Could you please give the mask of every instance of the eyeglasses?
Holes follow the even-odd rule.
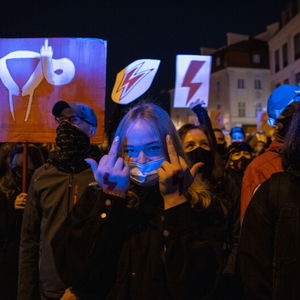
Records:
[[[73,124],[78,125],[80,125],[82,122],[83,121],[92,126],[95,126],[92,123],[85,119],[81,117],[77,116],[72,116],[68,117],[64,116],[59,116],[61,117],[55,117],[55,120],[59,123],[63,122],[64,121],[68,121]]]

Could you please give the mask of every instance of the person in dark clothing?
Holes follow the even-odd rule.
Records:
[[[240,294],[240,290],[236,291],[238,288],[235,278],[235,260],[238,246],[239,226],[238,203],[234,202],[231,193],[227,179],[224,175],[224,164],[217,147],[215,135],[211,125],[210,119],[205,108],[199,103],[192,107],[199,120],[200,126],[196,126],[192,124],[183,125],[178,131],[183,143],[183,146],[187,156],[192,163],[203,162],[204,164],[198,171],[202,179],[206,185],[212,196],[212,204],[223,212],[226,220],[226,230],[223,236],[223,267],[222,269],[223,275],[219,283],[215,296],[216,299],[239,299]]]
[[[218,278],[221,244],[218,240],[219,228],[223,221],[222,215],[210,207],[210,197],[204,187],[194,177],[200,164],[189,168],[185,161],[185,155],[175,128],[167,113],[154,104],[140,104],[133,108],[124,116],[119,125],[109,153],[102,158],[99,164],[89,159],[97,184],[91,185],[73,208],[70,215],[58,231],[52,243],[57,269],[61,277],[80,300],[109,299],[113,300],[140,299],[146,300],[191,299],[210,299]]]
[[[101,155],[98,147],[90,144],[90,137],[96,132],[97,124],[97,119],[92,109],[83,103],[67,103],[59,100],[54,106],[52,112],[58,123],[56,141],[59,150],[50,152],[48,162],[34,173],[28,194],[28,198],[24,212],[20,246],[20,261],[18,300],[61,299],[68,287],[60,279],[56,272],[50,243],[57,229],[65,219],[71,209],[93,178],[93,174],[89,166],[84,160],[88,155],[98,161]]]
[[[27,197],[27,193],[22,191],[22,173],[23,149],[23,145],[8,144],[1,148],[1,165],[2,175],[0,181],[0,267],[0,299],[11,300],[17,300],[18,267],[18,259],[20,235],[23,212]],[[33,172],[44,163],[43,157],[39,149],[35,145],[29,144],[27,148],[28,154],[27,184],[29,184]]]
[[[216,139],[216,143],[217,149],[216,149],[222,157],[223,161],[226,161],[227,157],[227,153],[228,151],[224,134],[222,130],[218,128],[214,128],[213,131]]]
[[[240,247],[239,253],[240,257],[241,275],[243,283],[245,299],[279,299],[277,300],[285,299],[294,300],[299,299],[300,291],[300,276],[299,272],[300,268],[300,253],[299,248],[300,234],[300,225],[299,218],[300,204],[299,200],[300,190],[300,142],[299,138],[300,132],[300,105],[297,105],[287,132],[285,138],[282,150],[282,160],[284,171],[272,174],[270,178],[260,185],[254,194],[252,199],[246,211],[241,232]]]

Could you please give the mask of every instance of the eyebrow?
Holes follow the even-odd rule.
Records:
[[[160,144],[160,142],[158,141],[153,141],[155,142],[150,142],[143,145],[141,145],[139,146],[143,146],[146,145],[144,146],[149,146],[153,144]],[[127,145],[124,147],[136,147],[138,146],[131,145]]]

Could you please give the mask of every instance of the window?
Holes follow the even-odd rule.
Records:
[[[238,79],[238,88],[241,89],[245,88],[244,84],[244,80],[242,79]]]
[[[239,102],[238,105],[238,116],[241,117],[245,117],[245,110],[246,106],[245,108],[245,103]]]
[[[294,38],[294,56],[295,60],[299,58],[300,58],[300,33],[299,33],[295,35]]]
[[[261,58],[260,54],[253,54],[252,57],[252,63],[255,64],[260,64],[261,62]]]
[[[289,79],[288,78],[284,80],[283,83],[285,84],[289,84]]]
[[[257,117],[259,111],[260,113],[262,110],[262,103],[256,103],[255,108],[255,116]]]
[[[299,86],[300,86],[300,72],[299,72],[295,74],[295,84]]]
[[[221,61],[220,57],[216,57],[216,66],[220,66],[221,65]]]
[[[275,51],[274,55],[275,71],[276,72],[278,72],[280,69],[280,62],[279,53],[279,49]]]
[[[258,80],[258,79],[254,81],[254,88],[257,89],[261,89],[262,88],[261,85],[261,80]]]
[[[216,91],[219,92],[220,92],[221,88],[221,85],[220,81],[217,81],[216,84]]]
[[[286,42],[282,47],[282,57],[283,67],[286,67],[288,64],[288,46]]]

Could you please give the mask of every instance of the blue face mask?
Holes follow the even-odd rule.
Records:
[[[161,158],[161,159],[149,161],[149,162],[142,164],[135,162],[129,162],[128,165],[130,168],[130,179],[134,182],[140,185],[144,185],[147,186],[152,185],[156,183],[158,179],[158,175],[157,171],[160,167],[163,161],[165,161],[165,158]]]

